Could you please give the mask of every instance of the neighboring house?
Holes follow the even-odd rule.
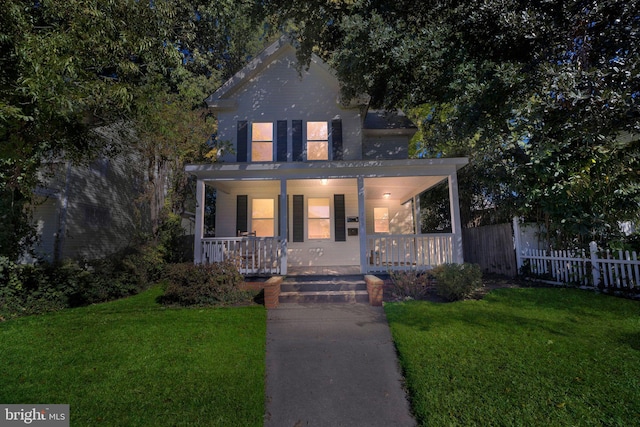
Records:
[[[223,154],[219,163],[186,165],[186,171],[197,178],[194,257],[196,263],[214,262],[232,258],[238,261],[244,274],[285,274],[294,267],[333,266],[350,266],[362,272],[386,272],[390,269],[427,268],[441,263],[462,262],[461,228],[458,199],[457,170],[469,162],[466,158],[408,159],[408,142],[417,129],[401,112],[389,113],[368,110],[365,102],[343,105],[340,101],[340,84],[323,60],[314,55],[307,70],[298,72],[294,48],[282,38],[265,50],[206,100],[218,119],[218,141],[229,143],[233,150]],[[417,199],[420,193],[448,179],[451,211],[452,233],[421,234]],[[216,188],[216,210],[215,237],[203,237],[205,186]]]
[[[106,256],[132,243],[147,213],[140,210],[143,206],[139,199],[145,189],[144,172],[132,154],[121,154],[112,159],[99,158],[88,165],[76,165],[62,161],[58,162],[52,161],[43,166],[41,170],[41,180],[45,184],[35,189],[36,197],[34,203],[33,220],[39,238],[33,248],[35,258],[50,261],[57,261],[66,258],[78,258],[93,259]],[[35,260],[28,256],[22,260],[29,263]]]

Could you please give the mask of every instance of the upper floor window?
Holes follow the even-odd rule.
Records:
[[[273,161],[273,123],[260,122],[252,123],[251,146],[251,161],[256,162],[269,162]]]
[[[307,160],[329,160],[328,122],[315,122],[311,121],[306,124],[307,136]]]

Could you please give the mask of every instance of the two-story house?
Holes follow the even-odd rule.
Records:
[[[218,117],[218,140],[227,142],[233,149],[223,154],[219,163],[186,165],[186,171],[197,178],[197,199],[194,258],[196,263],[214,262],[232,258],[238,261],[244,274],[283,274],[301,267],[342,266],[364,273],[413,268],[426,269],[441,263],[462,262],[462,247],[456,171],[469,161],[465,158],[408,159],[408,145],[417,128],[400,112],[369,111],[365,102],[343,105],[340,96],[340,84],[326,63],[314,55],[307,70],[298,72],[295,50],[285,39],[280,39],[265,50],[206,100]],[[418,196],[443,180],[448,180],[452,233],[422,234],[420,228]],[[204,236],[205,186],[216,188],[215,238]]]

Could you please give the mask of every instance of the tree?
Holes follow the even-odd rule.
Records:
[[[15,257],[16,249],[28,234],[28,216],[24,209],[31,197],[42,162],[54,157],[77,162],[86,162],[100,154],[109,156],[118,152],[121,143],[132,144],[130,128],[135,128],[148,137],[162,135],[162,144],[177,134],[175,126],[189,127],[181,135],[191,134],[190,144],[199,136],[202,147],[211,134],[204,135],[199,107],[203,104],[202,94],[184,88],[190,86],[211,87],[234,72],[259,43],[263,30],[252,2],[236,3],[230,0],[165,0],[143,1],[116,0],[93,2],[81,0],[57,1],[3,0],[0,21],[0,197],[0,216],[15,223],[11,233],[1,236],[0,253]],[[95,129],[113,125],[125,131],[106,145]],[[148,138],[142,149],[154,150]],[[162,117],[173,123],[159,123]]]
[[[463,211],[481,203],[511,215],[518,214],[545,220],[556,240],[584,245],[591,238],[602,242],[618,238],[618,221],[640,220],[640,113],[640,15],[635,1],[595,0],[561,2],[508,0],[473,2],[399,0],[311,1],[300,7],[277,0],[268,3],[282,28],[290,28],[300,45],[300,54],[305,60],[313,50],[331,62],[341,81],[345,99],[364,93],[370,94],[372,107],[405,108],[420,127],[424,139],[416,141],[412,151],[418,156],[465,155],[472,160],[460,178]]]

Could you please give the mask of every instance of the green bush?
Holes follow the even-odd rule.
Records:
[[[168,267],[166,276],[168,283],[161,301],[164,304],[186,306],[205,306],[236,303],[249,300],[254,296],[253,292],[239,289],[244,279],[232,261],[202,265],[196,265],[189,263],[173,264]]]
[[[428,274],[412,270],[407,271],[391,271],[390,276],[393,286],[392,293],[395,298],[406,299],[414,299],[418,300],[423,298],[426,294],[431,283],[431,278]]]
[[[436,280],[435,287],[438,294],[449,301],[455,301],[467,298],[475,291],[482,286],[482,274],[480,266],[476,264],[463,263],[465,264],[445,264],[435,267],[431,272]]]
[[[23,265],[16,264],[5,257],[0,257],[0,319],[57,310],[68,307],[75,307],[113,300],[135,294],[161,279],[165,265],[160,251],[156,246],[147,245],[134,248],[128,248],[102,259],[87,261],[66,260],[53,264],[46,263]]]
[[[5,257],[0,257],[0,320],[23,315],[34,314],[62,309],[66,306],[66,299],[58,284],[43,267],[35,265],[17,265]]]

